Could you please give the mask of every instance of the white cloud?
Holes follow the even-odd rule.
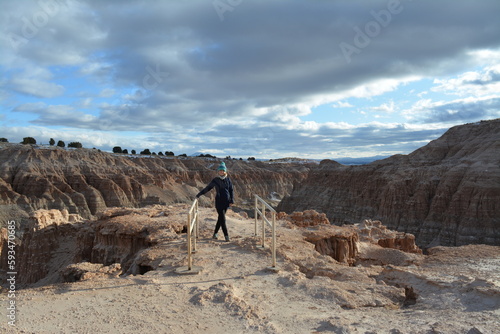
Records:
[[[48,70],[42,67],[33,65],[26,65],[23,71],[11,75],[10,79],[6,81],[5,88],[9,88],[23,94],[32,95],[41,98],[47,98],[56,97],[62,95],[64,91],[64,87],[51,81],[55,76]]]
[[[396,111],[395,108],[395,104],[393,100],[392,100],[387,103],[384,103],[378,106],[375,106],[370,108],[371,110],[376,112],[393,113]]]
[[[337,102],[332,104],[332,107],[335,108],[348,108],[355,107],[352,105],[348,102],[341,101],[337,101]]]
[[[479,71],[472,72],[472,71],[461,74],[455,78],[447,79],[435,79],[434,82],[437,85],[430,90],[436,92],[442,92],[446,94],[462,96],[484,96],[494,94],[500,95],[500,65],[495,65],[486,67]]]
[[[431,124],[434,123],[438,124],[442,127],[455,125],[473,121],[500,118],[500,96],[492,95],[493,96],[469,97],[448,101],[433,101],[429,99],[421,100],[416,103],[409,109],[401,112],[409,121],[413,121]]]
[[[480,4],[445,0],[437,2],[405,2],[403,11],[347,64],[340,53],[339,43],[354,41],[353,27],[367,21],[370,11],[386,7],[388,1],[378,0],[363,5],[348,1],[318,1],[313,3],[256,0],[247,3],[222,23],[210,3],[204,0],[143,2],[124,0],[117,7],[104,1],[86,0],[68,0],[19,48],[5,47],[6,39],[1,39],[3,56],[0,65],[3,77],[1,95],[9,97],[1,105],[9,120],[18,116],[9,110],[30,112],[37,117],[31,124],[69,129],[73,134],[93,131],[135,132],[135,141],[157,147],[167,142],[174,147],[198,151],[231,152],[258,150],[263,153],[279,155],[306,152],[323,156],[341,150],[366,151],[361,144],[375,151],[398,151],[396,143],[405,142],[400,151],[431,136],[425,129],[412,130],[405,126],[393,125],[402,102],[392,95],[385,101],[364,105],[419,79],[439,77],[432,91],[416,92],[412,96],[429,97],[406,109],[403,114],[410,121],[443,128],[443,123],[497,116],[495,99],[500,89],[497,78],[500,44],[499,1],[485,0]],[[23,32],[23,16],[30,18],[40,9],[39,1],[6,2],[0,17],[0,36]],[[389,128],[379,124],[352,125],[347,120],[355,114],[340,109],[353,107],[348,101],[353,98],[364,100],[363,109],[355,113],[359,120],[389,119]],[[321,105],[331,105],[330,123],[319,123],[312,110]],[[435,93],[458,94],[459,101],[434,101]],[[474,73],[456,75],[473,67]],[[467,100],[470,95],[484,99]],[[310,117],[316,121],[301,121]]]
[[[111,88],[105,88],[99,93],[99,97],[108,98],[114,96],[116,94],[116,90]]]

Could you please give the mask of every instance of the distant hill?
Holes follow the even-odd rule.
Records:
[[[372,163],[373,161],[380,160],[390,157],[388,156],[379,155],[375,156],[367,157],[354,158],[346,157],[332,159],[344,165],[362,165]]]

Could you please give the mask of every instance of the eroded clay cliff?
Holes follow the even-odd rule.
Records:
[[[311,171],[304,182],[297,182],[291,195],[283,199],[277,209],[288,212],[312,209],[325,213],[333,224],[350,224],[359,223],[365,219],[377,219],[383,221],[389,228],[414,234],[419,245],[426,247],[437,245],[463,245],[473,243],[500,245],[500,119],[495,120],[453,127],[438,139],[408,155],[398,155],[366,165],[358,166],[345,166],[330,160],[322,161],[319,167]]]
[[[30,213],[40,209],[67,209],[69,213],[89,218],[109,207],[139,207],[155,204],[187,203],[192,201],[197,192],[209,182],[215,175],[218,160],[199,158],[171,158],[156,156],[132,156],[104,153],[97,150],[83,149],[64,150],[60,148],[1,143],[0,148],[0,217],[6,219],[21,218],[25,219]],[[253,194],[256,193],[266,198],[275,197],[280,198],[290,193],[294,182],[299,182],[304,179],[311,166],[303,163],[270,163],[254,161],[225,160],[234,184],[237,204],[243,206],[247,203],[252,203]],[[213,194],[202,198],[202,204],[207,205],[212,204]]]
[[[158,266],[158,258],[154,255],[158,248],[181,238],[180,234],[184,231],[185,213],[188,205],[179,204],[168,207],[152,206],[146,208],[113,208],[102,211],[95,220],[83,220],[79,215],[69,214],[67,210],[38,210],[31,214],[22,234],[22,238],[16,242],[16,269],[19,279],[19,287],[50,284],[63,281],[74,281],[80,279],[87,273],[94,275],[142,274]],[[6,254],[5,241],[7,237],[2,228],[0,242],[0,257]],[[7,272],[7,261],[0,263],[0,272]]]

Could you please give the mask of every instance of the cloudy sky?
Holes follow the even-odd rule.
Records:
[[[35,137],[39,143],[48,143],[49,139],[81,142],[84,146],[110,150],[115,146],[134,150],[173,151],[177,154],[200,152],[222,156],[272,158],[291,156],[309,158],[361,157],[409,153],[441,135],[451,126],[500,117],[500,1],[496,0],[399,0],[331,0],[191,0],[187,1],[91,0],[1,0],[0,5],[0,136],[17,143],[27,136]]]

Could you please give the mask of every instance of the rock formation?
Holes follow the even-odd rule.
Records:
[[[19,287],[38,286],[62,282],[73,282],[81,280],[116,277],[122,274],[142,274],[158,268],[165,259],[174,256],[186,257],[185,222],[188,204],[177,204],[168,206],[157,205],[144,208],[112,208],[101,212],[95,220],[83,220],[79,215],[69,214],[67,210],[38,210],[31,215],[16,252],[18,267]],[[377,263],[390,257],[392,251],[384,251],[382,247],[393,248],[394,254],[407,260],[412,258],[401,254],[406,250],[397,243],[399,233],[389,230],[377,222],[366,222],[361,226],[340,226],[331,225],[323,214],[310,210],[305,212],[296,212],[290,216],[282,216],[278,222],[279,226],[283,225],[293,233],[297,232],[296,241],[302,248],[290,253],[286,241],[280,241],[282,249],[286,249],[287,257],[295,258],[294,262],[302,267],[303,272],[310,276],[326,274],[326,276],[336,275],[321,267],[324,261],[319,262],[320,266],[306,264],[310,260],[305,249],[320,255],[324,255],[335,263],[351,266],[361,260]],[[0,240],[0,245],[4,244],[8,236],[3,229]],[[230,219],[244,219],[240,214],[230,213]],[[7,261],[0,263],[0,271],[5,274]],[[5,255],[5,248],[1,248],[0,257]],[[278,234],[278,239],[285,233],[282,229]],[[386,244],[380,246],[380,240],[384,240]],[[420,253],[411,247],[410,252]]]
[[[42,285],[54,283],[63,280],[68,282],[95,276],[115,276],[122,273],[133,274],[141,274],[159,266],[159,260],[155,254],[155,245],[177,239],[184,228],[186,205],[179,204],[183,207],[172,207],[176,214],[170,216],[167,208],[150,207],[146,209],[120,208],[109,209],[100,214],[98,219],[91,221],[85,221],[80,217],[63,210],[37,210],[30,217],[29,222],[22,234],[16,253],[16,261],[20,287],[33,284]],[[6,261],[0,264],[0,270],[7,272]],[[6,234],[2,232],[1,244],[5,244]],[[5,256],[5,247],[3,247],[0,256]]]
[[[303,212],[294,212],[288,216],[285,212],[278,212],[278,219],[284,219],[289,221],[295,225],[300,227],[304,227],[322,225],[329,225],[330,223],[328,219],[324,213],[319,213],[314,210],[306,210]]]
[[[237,206],[252,215],[253,194],[257,193],[276,205],[282,197],[277,210],[289,213],[296,211],[315,210],[336,225],[359,223],[366,219],[380,220],[391,229],[415,235],[417,244],[423,247],[477,243],[500,245],[500,134],[500,119],[453,127],[440,138],[408,155],[398,155],[363,166],[346,166],[327,159],[318,164],[302,161],[276,161],[270,162],[225,160],[235,187]],[[37,210],[67,210],[69,214],[79,215],[85,219],[92,219],[99,213],[111,207],[141,207],[157,204],[190,203],[198,191],[213,178],[218,161],[206,158],[178,158],[154,156],[134,156],[107,153],[88,149],[74,149],[66,150],[62,148],[0,143],[0,228],[9,219],[15,219],[18,226],[18,238],[28,223],[28,215]],[[202,206],[212,205],[214,193],[201,197]],[[408,247],[402,244],[412,241],[402,240],[399,247]]]
[[[422,250],[415,244],[415,236],[411,234],[403,232],[398,232],[390,230],[379,221],[365,220],[360,227],[360,233],[363,240],[375,243],[385,248],[389,248],[398,249],[410,253],[422,254]]]
[[[78,237],[84,239],[88,227],[79,220],[78,216],[68,214],[67,210],[40,210],[35,212],[31,215],[28,224],[23,231],[21,241],[17,248],[16,255],[16,263],[20,286],[36,282],[46,278],[49,281],[54,280],[54,277],[46,277],[55,272],[55,268],[65,267],[70,264],[78,261],[75,257],[84,252],[76,247]]]
[[[193,200],[195,194],[215,176],[216,160],[203,158],[175,158],[155,156],[133,156],[105,153],[97,150],[83,149],[66,150],[60,148],[0,143],[0,211],[5,211],[9,207],[16,207],[28,214],[39,209],[67,209],[69,213],[77,214],[87,219],[109,207],[139,207],[155,204],[187,203]],[[252,203],[254,192],[264,197],[282,197],[290,193],[294,182],[300,182],[306,176],[311,164],[301,163],[270,163],[255,161],[225,160],[235,187],[237,204],[243,206],[247,203]],[[202,198],[202,203],[208,205],[212,203],[213,194]],[[9,216],[4,212],[0,212],[0,217]]]
[[[289,222],[288,227],[292,229],[302,228],[304,240],[314,245],[314,249],[320,254],[330,256],[338,262],[349,265],[354,265],[360,260],[375,260],[374,253],[379,253],[378,256],[389,258],[388,254],[392,251],[382,251],[380,247],[397,250],[407,253],[422,254],[422,250],[415,244],[415,237],[411,234],[400,232],[390,230],[379,221],[365,220],[361,225],[346,225],[341,227],[330,224],[325,214],[320,214],[313,210],[307,210],[303,212],[295,212],[290,215],[283,212],[278,213],[278,218]],[[363,252],[360,252],[360,242],[364,242]],[[393,252],[400,255],[400,252]]]
[[[281,201],[278,210],[288,212],[312,209],[325,213],[330,221],[335,224],[355,224],[367,219],[381,220],[391,229],[407,232],[415,235],[418,244],[425,247],[436,245],[463,245],[473,243],[500,245],[500,119],[453,127],[438,139],[408,155],[398,155],[366,165],[358,166],[345,166],[330,160],[323,160],[319,167],[312,170],[304,182],[296,182],[292,194]]]
[[[356,231],[346,228],[341,228],[332,226],[328,226],[328,228],[320,229],[319,231],[310,233],[306,238],[306,241],[313,243],[316,251],[323,255],[327,255],[330,256],[340,263],[345,263],[350,265],[354,264],[358,256],[358,245],[359,237]]]

